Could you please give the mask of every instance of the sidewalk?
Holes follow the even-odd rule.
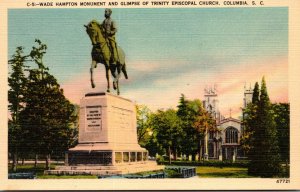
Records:
[[[33,164],[36,162],[33,160],[26,160],[25,159],[24,164]],[[50,163],[64,164],[64,161],[61,161],[51,160]],[[40,164],[45,163],[45,160],[38,160],[37,163]],[[20,160],[19,159],[18,164],[22,164],[22,161]],[[12,163],[11,159],[8,163]]]

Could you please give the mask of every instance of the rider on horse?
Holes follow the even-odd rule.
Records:
[[[112,64],[116,64],[118,61],[118,54],[116,42],[115,37],[115,35],[117,31],[116,23],[111,18],[112,10],[110,9],[105,9],[105,15],[104,13],[105,18],[102,24],[103,27],[105,31],[105,35],[107,40],[108,40],[108,44],[109,44],[112,55],[111,62]]]
[[[86,31],[89,36],[93,46],[91,54],[92,60],[90,71],[91,75],[91,85],[94,89],[95,85],[93,78],[93,69],[97,67],[97,63],[104,64],[105,68],[107,83],[107,92],[110,92],[110,73],[114,77],[113,86],[117,91],[118,95],[120,94],[119,87],[119,79],[122,72],[126,80],[128,77],[126,69],[125,54],[121,47],[117,47],[115,40],[116,26],[114,22],[110,17],[111,13],[111,9],[105,9],[105,16],[106,18],[101,25],[95,20],[89,21],[88,25],[84,25]]]

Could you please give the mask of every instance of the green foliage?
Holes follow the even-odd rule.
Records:
[[[246,152],[247,156],[251,156],[252,155],[250,151],[254,152],[253,151],[252,149],[253,143],[253,138],[254,128],[258,126],[257,113],[259,98],[259,85],[256,81],[255,86],[253,91],[252,102],[253,103],[249,103],[243,111],[243,134],[240,141],[242,147],[245,152]]]
[[[252,103],[256,105],[259,103],[259,93],[260,89],[259,91],[259,85],[257,81],[255,84],[255,86],[253,90]]]
[[[278,139],[280,152],[281,160],[284,162],[288,163],[290,160],[290,104],[286,103],[276,103],[271,105],[274,112],[274,118],[276,125]]]
[[[207,167],[203,166],[205,167],[197,167],[196,171],[197,175],[201,178],[249,178],[254,177],[247,174],[247,168],[237,167],[226,167],[222,168],[214,167]]]
[[[208,147],[208,133],[212,131],[212,132],[217,130],[216,125],[216,121],[209,112],[208,112],[203,109],[201,111],[200,109],[193,124],[193,128],[197,131],[198,135],[199,151],[199,162],[201,159],[201,141],[204,137],[205,139],[206,145],[205,153],[209,152],[208,151],[207,145]]]
[[[69,146],[74,144],[74,139],[77,132],[77,119],[78,121],[76,107],[67,100],[63,94],[63,91],[57,81],[56,78],[49,73],[49,68],[44,65],[43,61],[43,57],[46,52],[47,46],[39,40],[35,40],[38,46],[33,48],[29,55],[23,56],[23,48],[18,47],[16,53],[9,62],[12,64],[12,73],[9,78],[9,84],[10,88],[9,95],[10,110],[12,115],[12,120],[9,121],[9,141],[13,147],[13,144],[21,146],[21,154],[27,155],[36,154],[48,155],[48,161],[51,154],[63,153]],[[31,57],[33,62],[37,65],[37,69],[33,67],[28,70],[27,76],[23,74],[24,63],[28,57]]]
[[[20,112],[24,107],[24,94],[26,90],[27,85],[26,87],[27,80],[24,73],[24,69],[28,67],[24,65],[28,56],[24,56],[23,53],[23,47],[17,47],[16,52],[8,62],[11,68],[12,73],[11,71],[9,78],[8,76],[8,84],[10,88],[8,92],[9,109],[11,113],[13,123],[17,123],[18,125],[18,116]]]
[[[187,100],[183,94],[182,94],[179,100],[178,110],[169,109],[164,111],[165,110],[160,110],[147,116],[148,122],[140,121],[140,125],[145,125],[146,130],[150,130],[152,134],[147,142],[146,147],[149,151],[152,156],[156,153],[163,155],[167,153],[167,157],[172,157],[171,154],[173,155],[173,159],[176,160],[178,154],[184,154],[187,156],[192,155],[193,159],[195,159],[197,153],[200,154],[201,145],[200,142],[206,134],[206,131],[215,130],[216,126],[214,121],[210,114],[205,111],[200,100]],[[143,126],[138,126],[138,128]]]
[[[141,146],[145,146],[149,140],[151,136],[152,133],[153,135],[153,131],[151,130],[149,125],[150,121],[149,119],[150,117],[151,112],[149,108],[146,107],[148,106],[142,105],[136,105],[137,123],[137,131],[138,141]]]
[[[149,156],[154,157],[157,155],[155,154],[165,154],[166,152],[162,145],[160,144],[158,139],[157,138],[157,134],[160,134],[156,131],[153,131],[153,133],[150,137],[148,141],[145,146],[145,147],[148,151],[149,152]]]
[[[175,170],[171,169],[165,169],[165,172],[167,176],[167,178],[183,178],[183,175]]]
[[[8,121],[8,147],[9,151],[13,157],[14,160],[12,169],[16,170],[16,159],[18,154],[22,154],[25,144],[23,131],[20,122],[20,117],[19,119],[20,114],[25,107],[24,102],[24,95],[26,91],[27,85],[27,80],[25,76],[25,68],[28,68],[25,65],[28,56],[24,55],[23,51],[24,47],[17,47],[16,51],[11,60],[8,61],[11,71],[10,75],[8,78],[8,84],[10,88],[8,91],[8,99],[9,103],[8,108],[10,112],[11,116],[11,120]]]
[[[211,125],[212,121],[208,122],[208,119],[204,119],[202,118],[205,113],[206,113],[202,105],[201,101],[196,99],[191,101],[186,99],[184,95],[182,94],[179,101],[178,109],[177,114],[180,119],[180,121],[183,131],[182,147],[181,148],[182,153],[186,154],[186,156],[192,155],[193,159],[194,159],[197,153],[201,154],[200,150],[201,148],[201,141],[205,135],[205,125],[202,123],[208,123],[208,129],[212,126]]]
[[[172,165],[177,166],[203,166],[220,167],[240,167],[247,168],[249,163],[249,161],[244,160],[232,162],[233,161],[224,161],[214,160],[210,160],[208,161],[172,161]],[[159,164],[168,165],[168,161],[164,160],[160,160],[162,161],[158,161]]]
[[[164,153],[164,150],[162,146],[158,141],[157,136],[157,130],[153,130],[153,126],[155,123],[153,119],[155,116],[146,105],[136,105],[137,117],[137,131],[138,141],[141,146],[146,148],[148,151],[150,156],[155,157],[157,153],[162,154]]]
[[[49,73],[49,69],[44,65],[42,59],[47,47],[38,40],[36,40],[38,47],[34,47],[30,54],[32,58],[38,66],[38,69],[29,69],[29,76],[28,89],[26,93],[26,108],[22,113],[22,117],[24,129],[28,130],[29,135],[27,136],[32,138],[30,145],[33,148],[41,154],[51,154],[55,151],[64,151],[68,148],[71,135],[75,128],[74,122],[76,121],[75,106],[70,103],[65,97],[61,88],[54,76]]]
[[[251,140],[252,148],[250,148],[249,157],[250,162],[248,172],[251,175],[259,176],[264,177],[272,177],[277,176],[281,173],[280,158],[279,149],[278,145],[276,125],[274,120],[274,116],[271,105],[267,90],[265,79],[262,79],[261,87],[258,104],[257,105],[257,110],[253,110],[255,117],[252,123],[250,124],[251,130],[253,130],[252,138]]]
[[[177,115],[175,110],[171,109],[169,109],[165,111],[159,110],[155,113],[152,113],[150,126],[152,127],[154,134],[159,144],[167,151],[168,151],[168,155],[171,156],[171,148],[176,149],[180,143],[180,137],[182,133],[182,130],[179,123],[179,119]]]
[[[251,156],[252,155],[251,152],[255,152],[252,150],[253,142],[253,138],[254,128],[258,126],[257,112],[259,100],[259,85],[256,81],[255,86],[253,91],[252,102],[253,103],[249,103],[243,111],[243,134],[240,141],[243,149],[246,152],[247,156]]]

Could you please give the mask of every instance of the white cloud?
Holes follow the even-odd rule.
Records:
[[[138,67],[137,63],[133,64],[135,72],[140,71],[140,73],[135,73],[130,76],[130,81],[121,79],[121,96],[128,98],[138,103],[147,105],[150,109],[154,110],[162,108],[175,108],[178,104],[179,98],[182,92],[189,99],[203,99],[203,91],[206,85],[211,85],[216,84],[219,92],[219,106],[221,111],[225,116],[229,117],[229,110],[232,109],[232,117],[239,117],[243,101],[243,94],[245,81],[249,85],[251,82],[252,88],[257,80],[260,83],[262,76],[265,76],[270,97],[272,101],[287,101],[288,91],[288,67],[286,57],[279,59],[269,59],[248,61],[237,65],[224,65],[218,68],[217,72],[213,71],[208,71],[199,67],[192,70],[182,70],[184,66],[178,67],[178,71],[172,75],[155,76],[155,78],[150,80],[144,79],[149,82],[146,86],[142,86],[144,82],[140,82],[135,79],[142,79],[146,73],[155,73],[160,70],[161,64],[146,62]],[[71,81],[63,85],[67,97],[75,103],[79,103],[79,99],[83,97],[85,93],[89,92],[102,91],[106,91],[106,82],[104,68],[103,66],[95,70],[95,76],[97,88],[93,89],[90,87],[89,74],[85,73]],[[176,72],[176,69],[169,68],[179,65],[178,63],[168,62],[163,62],[164,68],[162,72],[169,73],[168,68]],[[135,88],[130,86],[141,84]],[[179,70],[183,71],[181,74]]]

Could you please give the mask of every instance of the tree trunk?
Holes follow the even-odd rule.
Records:
[[[171,165],[171,147],[169,145],[168,149],[169,159],[169,165]]]
[[[189,154],[186,154],[186,161],[189,161]]]
[[[24,165],[25,159],[26,158],[22,157],[22,165]]]
[[[201,161],[201,154],[202,156],[201,152],[202,154],[201,143],[201,139],[199,139],[198,146],[198,161]]]
[[[206,125],[205,139],[205,152],[204,159],[207,160],[208,160],[208,132],[207,127]]]
[[[34,167],[37,168],[38,154],[35,154],[35,160]]]
[[[201,159],[204,159],[202,155],[203,153],[203,148],[201,147],[200,149]]]
[[[192,154],[192,161],[195,161],[196,159],[196,154]]]
[[[16,152],[14,153],[13,154],[13,160],[12,167],[12,171],[15,172],[17,171],[17,156]]]
[[[178,148],[174,147],[174,154],[173,152],[174,156],[174,160],[176,161],[177,159],[177,149]]]
[[[47,156],[46,154],[46,169],[49,170],[50,170],[51,163],[50,160],[51,162],[51,157],[49,153]]]

